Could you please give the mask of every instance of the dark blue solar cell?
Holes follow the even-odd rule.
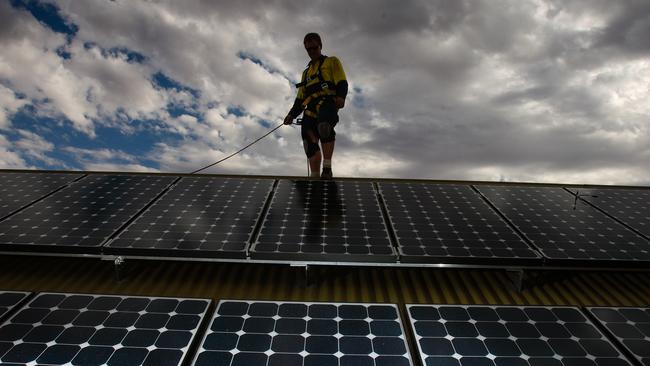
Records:
[[[52,341],[58,337],[60,333],[65,329],[61,326],[54,326],[42,325],[35,327],[27,334],[23,337],[23,342],[40,343],[47,343]]]
[[[269,333],[274,330],[275,326],[275,320],[271,318],[257,317],[252,317],[245,320],[243,328],[243,331],[249,333]]]
[[[148,347],[153,345],[161,333],[157,330],[141,329],[137,329],[129,332],[122,342],[123,346],[136,347]]]
[[[282,334],[303,334],[306,330],[307,322],[302,319],[288,318],[278,319],[275,325],[275,332]]]
[[[182,349],[188,345],[193,335],[191,332],[185,331],[176,331],[168,330],[170,331],[163,332],[156,341],[155,346],[159,348],[163,348]]]
[[[188,315],[178,314],[171,317],[166,325],[166,328],[172,330],[191,330],[196,328],[199,324],[201,317],[197,315]]]
[[[289,366],[293,365],[302,366],[303,362],[302,356],[295,354],[274,354],[269,357],[268,366]]]
[[[95,299],[91,296],[81,295],[72,295],[74,296],[69,296],[64,299],[58,306],[59,308],[64,309],[73,309],[77,310],[85,308]],[[34,307],[34,304],[30,305]]]
[[[455,307],[441,306],[438,310],[440,314],[440,317],[448,321],[465,321],[470,319],[470,317],[466,310],[460,307]],[[417,316],[416,319],[421,320]]]
[[[455,353],[452,343],[448,340],[443,338],[424,338],[420,340],[420,344],[422,351],[427,355],[434,355],[436,356],[441,355],[445,355],[450,356]]]
[[[282,317],[291,317],[302,318],[307,316],[308,307],[304,304],[300,304],[284,303],[286,304],[281,304],[279,308],[278,315]]]
[[[298,353],[302,352],[305,348],[305,340],[302,336],[292,335],[278,335],[273,338],[271,348],[274,352],[293,353]]]
[[[368,317],[368,313],[365,306],[355,305],[341,305],[339,308],[339,317],[343,319],[364,319]]]
[[[262,365],[266,365],[268,359],[266,355],[262,353],[258,353],[240,352],[235,355],[232,361],[231,366],[241,366]]]
[[[490,353],[496,356],[521,356],[522,352],[514,341],[507,339],[485,339],[485,345]]]
[[[370,333],[369,325],[366,321],[362,320],[343,320],[339,322],[339,333],[346,335],[350,335],[365,336]]]
[[[146,366],[171,366],[178,365],[180,361],[183,356],[183,352],[179,350],[163,349],[155,349],[148,354],[143,365]]]
[[[218,332],[209,334],[205,339],[203,347],[208,350],[218,350],[229,351],[236,348],[239,337],[235,334],[231,333],[222,333]]]
[[[159,329],[165,327],[165,326],[169,320],[170,316],[168,314],[154,313],[148,313],[141,316],[135,324],[135,328],[150,329]]]
[[[90,346],[82,349],[76,356],[71,363],[78,365],[100,365],[105,364],[113,353],[114,349],[111,347]]]
[[[238,348],[242,351],[248,351],[263,352],[269,349],[271,344],[272,337],[268,335],[264,334],[245,334],[240,337]]]
[[[304,362],[304,366],[339,366],[339,359],[332,355],[317,355],[311,354],[306,356]]]
[[[310,353],[327,354],[335,354],[338,350],[338,339],[334,337],[328,336],[309,336],[306,340],[305,350]]]
[[[335,335],[338,331],[338,326],[337,322],[333,320],[319,319],[312,319],[307,322],[307,333],[314,335]]]
[[[112,297],[102,296],[94,299],[87,307],[90,310],[108,310],[115,309],[122,300],[121,298],[117,297]]]
[[[160,313],[169,313],[174,311],[178,305],[178,300],[172,299],[153,299],[149,304],[146,309],[147,312]]]
[[[80,310],[56,310],[49,313],[42,321],[43,324],[56,325],[62,325],[70,323],[80,314]]]
[[[205,366],[226,365],[230,365],[231,361],[233,357],[230,352],[218,352],[204,351],[198,356],[196,361],[194,365],[197,366]]]
[[[333,305],[319,304],[310,305],[308,314],[311,318],[334,319],[338,314],[337,307]]]
[[[395,321],[371,321],[370,324],[371,333],[376,336],[398,336],[402,334],[402,330],[399,323]]]
[[[126,298],[120,303],[116,309],[117,311],[132,312],[139,312],[145,310],[149,304],[150,300],[145,298]]]
[[[253,303],[250,307],[248,313],[251,316],[267,317],[271,317],[277,314],[278,310],[278,305],[273,303]]]
[[[79,346],[71,345],[58,344],[52,346],[48,348],[40,355],[36,361],[40,364],[52,364],[56,365],[69,363],[81,349]]]
[[[211,328],[212,331],[219,332],[219,331],[224,332],[235,332],[242,329],[244,323],[244,319],[240,317],[223,316],[215,319]]]
[[[120,348],[112,355],[108,362],[108,366],[140,365],[145,359],[148,353],[146,349],[136,348]]]

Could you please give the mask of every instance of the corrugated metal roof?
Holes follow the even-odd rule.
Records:
[[[473,304],[562,305],[593,306],[650,306],[650,273],[596,272],[550,272],[536,284],[525,287],[521,292],[517,290],[505,271],[493,270],[459,270],[424,268],[382,268],[318,267],[310,269],[310,284],[305,284],[304,269],[282,265],[183,262],[134,261],[127,263],[128,272],[122,281],[118,282],[112,262],[87,259],[2,256],[0,260],[0,286],[3,290],[44,291],[159,296],[194,297],[221,299],[234,299],[357,302]]]

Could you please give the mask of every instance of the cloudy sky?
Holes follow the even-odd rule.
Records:
[[[280,124],[295,98],[294,83],[309,60],[302,45],[303,34],[314,30],[323,36],[324,54],[340,57],[351,85],[346,107],[341,111],[333,169],[337,176],[650,185],[650,2],[646,0],[421,0],[332,1],[234,0],[132,1],[120,0],[48,1],[0,0],[0,168],[189,172],[226,156]],[[281,175],[305,175],[307,167],[297,127],[285,126],[240,155],[208,170],[214,173]]]

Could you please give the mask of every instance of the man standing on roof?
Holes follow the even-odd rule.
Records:
[[[348,85],[342,65],[338,58],[322,55],[322,42],[320,36],[316,33],[308,33],[304,38],[304,46],[311,60],[302,74],[302,81],[295,86],[299,89],[294,104],[284,120],[284,124],[291,124],[295,118],[304,113],[301,129],[301,134],[305,151],[308,158],[312,177],[319,177],[323,179],[332,179],[331,161],[335,143],[335,133],[334,128],[339,120],[338,109],[343,108],[348,89]],[[318,141],[322,145],[323,165],[322,174],[319,174],[321,161],[321,154]]]

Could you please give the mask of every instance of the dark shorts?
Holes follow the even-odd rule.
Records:
[[[311,140],[307,137],[309,136],[308,131],[311,131],[316,138],[322,142],[331,142],[335,140],[335,134],[334,128],[339,121],[338,112],[333,99],[326,99],[320,107],[317,119],[307,116],[303,116],[301,130],[301,135],[303,140]],[[331,128],[330,136],[326,139],[322,139],[318,131],[318,123],[323,122],[330,124]]]

